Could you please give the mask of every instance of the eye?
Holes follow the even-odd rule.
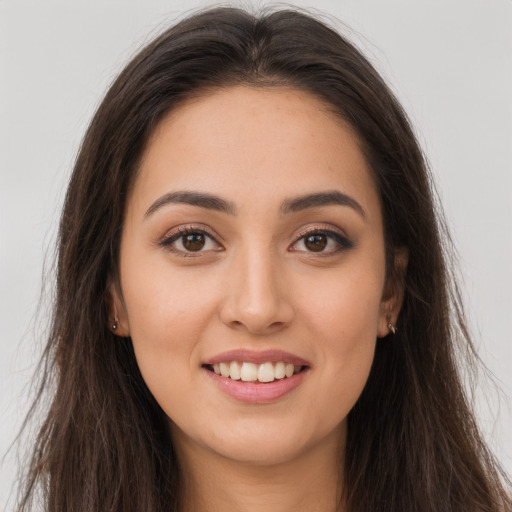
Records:
[[[323,233],[309,235],[303,238],[302,241],[305,247],[309,250],[313,252],[321,252],[325,250],[328,245],[329,241],[328,236]]]
[[[161,246],[175,253],[185,256],[192,256],[201,252],[222,250],[222,248],[217,242],[213,236],[209,234],[203,229],[192,227],[181,227],[168,233],[160,243]]]
[[[327,255],[336,253],[340,251],[352,248],[355,244],[340,233],[330,230],[314,228],[307,231],[301,234],[294,244],[290,247],[289,251],[296,251],[314,253],[321,253]]]

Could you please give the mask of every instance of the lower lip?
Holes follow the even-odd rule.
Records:
[[[293,376],[275,380],[269,383],[247,382],[227,378],[205,369],[207,373],[225,394],[239,401],[252,404],[261,403],[268,403],[276,401],[283,397],[299,386],[308,370],[303,370]]]

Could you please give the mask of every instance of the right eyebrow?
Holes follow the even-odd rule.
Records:
[[[320,192],[309,194],[295,198],[288,199],[284,201],[281,207],[281,212],[285,214],[287,213],[296,212],[307,209],[321,207],[331,205],[347,206],[351,208],[355,211],[365,220],[367,219],[366,213],[363,207],[355,199],[348,195],[336,190],[332,190],[330,191]]]
[[[148,209],[144,214],[144,218],[146,218],[167,204],[187,204],[207,209],[218,211],[232,215],[236,215],[236,207],[233,203],[214,195],[208,193],[191,191],[177,191],[175,192],[167,193],[156,200]]]

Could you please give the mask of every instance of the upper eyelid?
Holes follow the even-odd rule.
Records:
[[[177,237],[191,233],[198,232],[203,233],[208,236],[214,240],[218,243],[220,243],[221,237],[207,226],[203,224],[198,225],[192,224],[186,224],[177,226],[166,231],[166,232],[161,239],[163,241],[167,240],[173,237]]]
[[[327,234],[332,233],[348,239],[348,235],[346,234],[344,230],[331,224],[322,223],[320,224],[314,224],[307,226],[303,228],[295,235],[294,240],[296,241],[307,235],[311,233],[325,233]]]
[[[178,238],[182,235],[195,232],[200,232],[214,240],[217,244],[222,245],[226,243],[218,233],[205,224],[199,223],[191,223],[176,226],[167,230],[163,236],[158,239],[159,243],[164,243],[174,237]],[[309,234],[316,233],[322,233],[336,235],[352,243],[352,239],[346,234],[345,230],[331,223],[313,223],[302,228],[294,233],[291,244],[292,245],[296,244],[301,239]]]
[[[207,226],[203,225],[199,227],[196,225],[180,225],[166,231],[166,233],[156,241],[157,245],[166,251],[180,257],[195,258],[212,252],[223,251],[224,249],[223,245],[211,231]],[[211,240],[217,247],[216,249],[193,251],[188,251],[175,247],[175,245],[182,237],[194,233],[199,233],[203,234]]]
[[[356,246],[356,242],[341,229],[330,224],[323,224],[321,228],[319,225],[312,225],[305,228],[299,232],[289,247],[293,247],[308,235],[313,234],[324,234],[334,239],[337,244],[346,249],[350,249]],[[333,251],[328,253],[322,252],[317,253],[318,256],[322,255],[333,254]]]

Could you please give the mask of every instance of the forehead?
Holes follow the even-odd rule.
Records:
[[[309,93],[290,88],[234,86],[206,92],[187,101],[170,112],[157,126],[146,147],[131,199],[144,202],[159,194],[185,189],[202,190],[243,202],[249,199],[269,202],[273,199],[281,201],[282,197],[299,195],[318,190],[340,189],[345,193],[357,194],[361,203],[379,202],[375,185],[358,139],[352,128],[326,104]]]

